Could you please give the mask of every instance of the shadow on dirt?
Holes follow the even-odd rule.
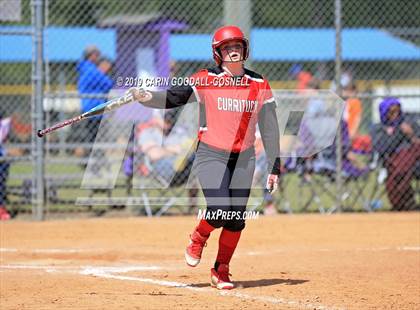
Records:
[[[278,285],[282,284],[285,285],[297,285],[309,282],[309,280],[289,279],[282,279],[274,278],[272,279],[262,279],[258,280],[240,281],[234,281],[235,286],[238,288],[243,288],[260,287]],[[208,287],[211,285],[208,283],[197,283],[195,284],[190,284],[190,286],[195,287]]]

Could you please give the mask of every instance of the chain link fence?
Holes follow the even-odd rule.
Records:
[[[420,54],[420,2],[413,0],[397,1],[322,0],[310,1],[264,0],[131,1],[97,0],[78,1],[56,0],[1,0],[0,29],[0,119],[0,205],[11,214],[33,212],[33,206],[38,204],[43,208],[38,218],[64,212],[92,211],[100,214],[113,208],[125,208],[133,214],[191,213],[200,200],[200,191],[194,187],[183,186],[189,178],[196,118],[196,111],[164,113],[136,105],[129,106],[106,117],[90,119],[47,135],[41,142],[34,136],[36,101],[36,51],[34,47],[37,5],[41,6],[43,33],[42,71],[43,75],[42,117],[44,128],[77,115],[125,92],[127,88],[139,85],[152,77],[185,77],[212,65],[211,36],[218,27],[228,24],[239,25],[250,40],[250,56],[247,66],[269,79],[279,105],[293,104],[288,95],[308,89],[329,90],[340,93],[345,103],[339,142],[316,156],[302,158],[284,157],[281,190],[272,196],[257,188],[254,196],[264,196],[264,200],[250,207],[272,212],[332,212],[336,210],[414,210],[419,203],[419,176]],[[264,184],[264,155],[257,158],[256,184]],[[337,64],[338,46],[335,41],[337,18],[341,23],[340,35],[342,50]],[[299,113],[290,116],[286,128],[299,126]],[[153,90],[162,90],[162,85],[140,85]],[[173,127],[180,114],[184,128]],[[156,142],[161,133],[170,137],[163,142]],[[341,164],[337,165],[337,154],[341,153]],[[184,197],[181,205],[174,197]],[[287,145],[287,134],[280,143]],[[35,148],[42,145],[43,154]],[[337,4],[341,8],[337,17]],[[153,144],[154,152],[147,147]]]

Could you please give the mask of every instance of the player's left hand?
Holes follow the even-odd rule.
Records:
[[[270,194],[274,193],[277,189],[278,188],[279,176],[274,174],[269,174],[267,178],[266,187]]]

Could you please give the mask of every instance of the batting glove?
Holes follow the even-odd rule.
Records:
[[[134,87],[127,89],[127,93],[131,94],[133,96],[134,100],[141,102],[146,102],[152,99],[152,95],[151,92],[147,91],[142,88]]]
[[[270,194],[274,193],[277,189],[278,188],[279,176],[274,174],[269,174],[267,178],[266,187],[266,188]]]

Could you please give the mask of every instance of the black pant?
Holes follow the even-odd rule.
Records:
[[[247,204],[250,193],[255,165],[255,152],[253,147],[240,153],[230,153],[215,149],[203,143],[200,143],[196,153],[196,165],[198,177],[207,203],[207,213],[215,213],[219,210],[226,211],[235,211],[237,215],[232,219],[228,219],[220,217],[213,219],[207,219],[208,223],[216,228],[223,227],[231,231],[241,231],[245,226],[245,221],[242,216]]]

